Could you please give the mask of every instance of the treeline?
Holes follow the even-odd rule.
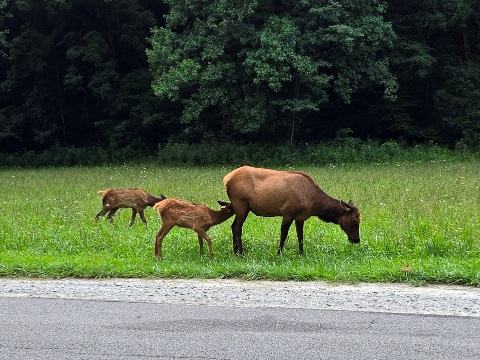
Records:
[[[18,154],[56,149],[88,148],[127,149],[129,154],[139,150],[150,154],[180,144],[222,143],[273,146],[317,144],[345,134],[368,142],[374,138],[381,143],[393,139],[402,144],[434,143],[442,146],[480,149],[480,3],[473,0],[400,0],[351,2],[328,0],[242,0],[238,1],[186,0],[0,0],[0,153]]]
[[[403,144],[396,141],[363,140],[356,138],[346,137],[341,132],[337,138],[316,144],[304,143],[290,146],[259,143],[249,143],[245,144],[210,141],[204,141],[196,143],[170,142],[160,146],[155,150],[132,151],[130,147],[119,149],[95,147],[66,147],[54,146],[39,153],[33,151],[23,151],[19,154],[11,153],[0,154],[0,168],[18,167],[23,168],[47,167],[96,166],[138,164],[157,166],[192,166],[215,167],[222,166],[230,168],[248,164],[277,168],[309,166],[316,166],[371,165],[376,165],[457,162],[478,162],[480,154],[461,146],[451,149],[430,143],[411,145]]]

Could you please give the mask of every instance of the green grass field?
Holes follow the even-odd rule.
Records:
[[[139,187],[154,195],[180,198],[218,208],[217,200],[228,200],[222,184],[222,177],[234,167],[212,168],[186,168],[164,167],[153,164],[138,166],[87,167],[42,169],[0,169],[0,276],[71,277],[139,277],[230,278],[288,280],[319,280],[355,282],[408,282],[418,284],[430,282],[480,285],[480,161],[387,165],[357,165],[294,168],[309,173],[328,194],[339,199],[354,201],[362,213],[360,246],[351,244],[338,226],[310,218],[305,225],[305,256],[299,256],[297,240],[293,225],[282,256],[277,255],[281,218],[261,218],[250,214],[244,226],[245,257],[236,257],[232,251],[230,226],[233,218],[209,230],[213,243],[214,257],[200,256],[196,235],[192,230],[175,228],[166,237],[163,244],[164,261],[157,261],[154,256],[154,238],[161,225],[157,214],[150,207],[145,210],[148,224],[145,228],[138,217],[134,226],[128,227],[131,210],[120,208],[112,225],[104,217],[96,224],[93,217],[101,210],[101,197],[96,191],[111,187]]]

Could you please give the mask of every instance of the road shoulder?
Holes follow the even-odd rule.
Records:
[[[108,279],[96,280],[74,279],[48,280],[20,279],[0,278],[0,297],[32,297],[134,302],[199,304],[205,305],[249,307],[273,307],[340,310],[454,316],[465,316],[480,317],[480,288],[457,286],[435,285],[416,287],[406,284],[382,284],[334,285],[323,282],[246,281],[231,279],[210,279],[206,280],[182,279]]]

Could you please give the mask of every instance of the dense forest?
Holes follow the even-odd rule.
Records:
[[[216,141],[242,144],[257,143],[276,145],[317,143],[338,137],[339,133],[361,139],[396,140],[409,144],[433,143],[448,147],[463,146],[478,151],[480,142],[480,2],[472,0],[230,0],[0,0],[0,153],[42,152],[53,147],[154,149],[168,143],[190,144]]]

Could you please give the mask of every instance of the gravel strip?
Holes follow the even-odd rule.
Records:
[[[345,285],[331,285],[324,282],[287,282],[224,280],[181,280],[163,279],[155,280],[133,279],[85,280],[70,279],[62,280],[40,280],[0,278],[0,296],[9,297],[32,297],[116,301],[162,303],[175,303],[248,307],[275,307],[383,312],[434,315],[448,315],[480,317],[480,288],[475,288],[456,286],[437,286],[415,287],[409,285],[375,284]]]

